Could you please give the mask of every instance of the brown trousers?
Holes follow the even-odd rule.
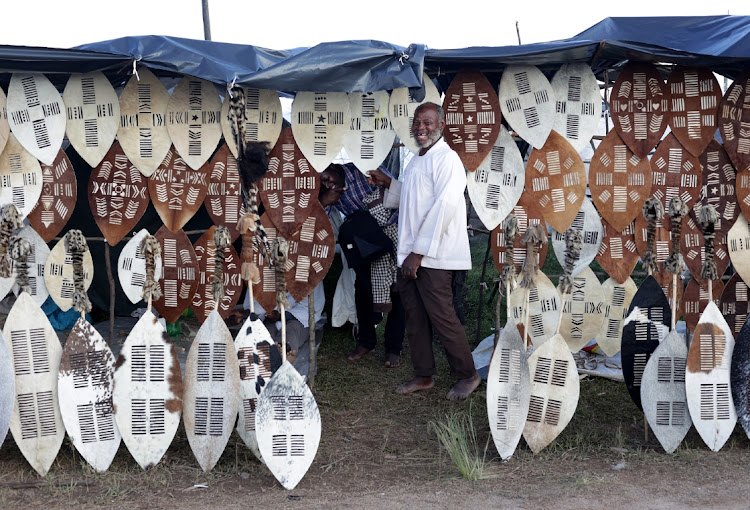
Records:
[[[406,315],[406,329],[408,336],[415,376],[420,377],[429,377],[436,373],[432,342],[434,333],[446,352],[451,371],[451,376],[457,379],[465,379],[473,376],[476,372],[465,331],[457,316],[453,305],[452,286],[453,271],[420,267],[417,272],[418,278],[414,280],[402,278],[399,270],[397,283]]]

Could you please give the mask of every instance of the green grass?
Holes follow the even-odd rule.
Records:
[[[489,437],[485,443],[484,450],[480,452],[480,447],[477,439],[477,435],[470,407],[468,412],[457,411],[447,414],[441,419],[430,421],[429,425],[436,435],[442,446],[457,469],[466,480],[476,481],[484,478],[487,461],[487,455],[490,444]]]

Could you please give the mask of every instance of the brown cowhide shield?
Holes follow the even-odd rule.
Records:
[[[161,247],[162,278],[157,282],[162,293],[160,298],[153,301],[154,308],[170,323],[175,322],[191,303],[198,286],[198,265],[196,253],[187,235],[181,230],[175,233],[171,232],[163,225],[155,235]]]
[[[718,114],[719,127],[721,136],[724,141],[724,146],[737,171],[750,170],[750,129],[746,126],[750,125],[750,79],[750,70],[745,70],[733,83],[726,92],[720,103]]]
[[[534,225],[538,224],[545,225],[545,221],[543,216],[537,208],[531,207],[532,196],[525,192],[512,210],[512,214],[516,216],[518,223],[520,233],[514,241],[513,260],[516,274],[519,275],[526,257],[526,246],[521,242],[529,225]],[[507,217],[491,232],[491,248],[493,256],[493,260],[497,268],[501,273],[506,262],[505,248],[504,229],[507,221]],[[549,243],[544,243],[540,247],[537,253],[538,263],[539,268],[543,267],[546,259]]]
[[[737,337],[746,321],[750,307],[748,300],[748,286],[741,277],[738,272],[732,276],[724,287],[720,295],[719,306],[722,314],[729,325],[734,336]],[[714,296],[718,293],[713,290]]]
[[[602,220],[604,231],[604,236],[598,252],[596,256],[596,260],[600,265],[617,283],[622,284],[628,280],[638,261],[639,257],[635,240],[635,226],[633,222],[623,230],[619,232],[606,221]]]
[[[699,158],[702,176],[702,187],[698,197],[693,205],[691,213],[694,219],[698,219],[702,205],[711,204],[718,213],[718,219],[714,227],[716,232],[727,233],[734,223],[741,210],[750,212],[750,179],[749,172],[738,180],[738,176],[732,163],[723,146],[717,140],[712,139]]]
[[[717,112],[722,93],[720,86],[713,73],[708,68],[687,68],[678,65],[670,74],[667,80],[667,85],[671,95],[671,117],[669,123],[671,130],[686,149],[695,156],[699,156],[713,138],[717,128]]]
[[[203,323],[216,306],[213,290],[213,280],[215,272],[216,248],[213,235],[217,227],[213,226],[202,235],[193,246],[197,258],[199,274],[198,286],[192,300],[191,309],[199,320]],[[224,291],[218,309],[221,318],[225,320],[233,310],[239,299],[242,288],[239,257],[232,245],[230,243],[225,250],[225,258],[223,272]]]
[[[705,240],[703,234],[703,229],[695,220],[692,216],[687,216],[682,223],[681,250],[687,267],[691,274],[700,284],[703,288],[707,288],[708,284],[707,280],[701,278],[701,270],[705,257]],[[714,239],[714,255],[713,259],[716,264],[719,278],[723,275],[730,263],[730,259],[727,247],[727,234],[717,233]]]
[[[693,332],[702,314],[708,303],[709,299],[708,291],[704,284],[692,277],[684,292],[682,303],[683,318],[688,329]],[[715,303],[720,307],[720,297],[723,293],[725,287],[721,279],[712,282],[712,296]]]
[[[233,241],[239,236],[237,225],[242,204],[240,179],[237,165],[237,161],[228,148],[227,144],[223,144],[210,161],[210,172],[208,188],[204,201],[208,213],[215,225],[228,227]]]
[[[45,242],[51,242],[65,226],[72,215],[77,199],[77,179],[72,165],[65,152],[61,149],[52,165],[41,165],[42,181],[41,194],[36,206],[28,215],[29,223]]]

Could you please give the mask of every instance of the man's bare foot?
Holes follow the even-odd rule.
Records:
[[[481,376],[476,372],[472,377],[459,380],[448,393],[446,397],[449,400],[453,401],[464,400],[478,387],[481,381]]]
[[[359,360],[360,359],[371,352],[372,352],[372,349],[368,349],[358,344],[358,346],[347,354],[347,359],[351,361]]]
[[[416,377],[411,380],[400,385],[395,389],[395,393],[402,395],[404,395],[419,391],[431,389],[434,385],[434,381],[432,377]]]
[[[385,359],[385,367],[390,368],[396,368],[400,366],[400,357],[398,354],[392,353],[387,353]]]

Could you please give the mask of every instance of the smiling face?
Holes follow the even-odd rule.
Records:
[[[437,110],[433,104],[426,104],[417,109],[412,125],[412,135],[420,149],[427,149],[441,138],[445,124],[445,121],[439,118]]]

